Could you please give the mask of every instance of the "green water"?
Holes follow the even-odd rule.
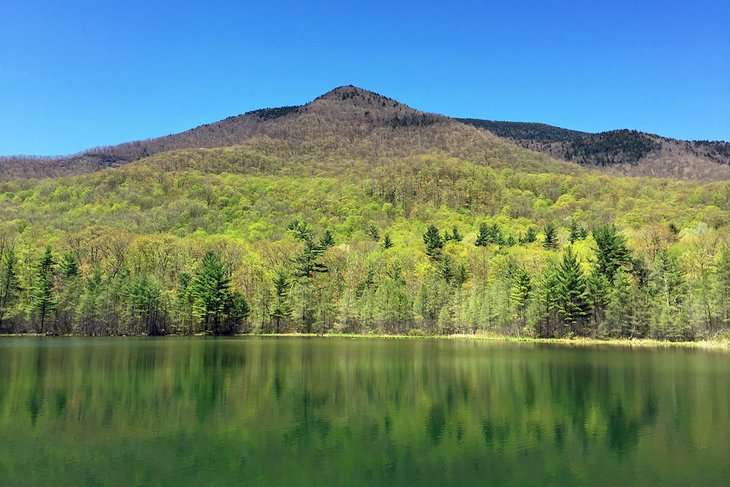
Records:
[[[574,348],[539,344],[513,344],[450,340],[415,340],[270,338],[220,339],[44,339],[0,338],[0,485],[473,485],[727,485],[730,481],[730,353],[679,349]]]

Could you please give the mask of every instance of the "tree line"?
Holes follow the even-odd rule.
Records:
[[[246,260],[216,248],[205,249],[190,264],[173,243],[161,241],[157,260],[140,266],[147,256],[126,247],[101,259],[80,247],[63,251],[48,246],[34,253],[11,239],[0,239],[0,333],[21,333],[97,335],[233,334],[238,333],[355,333],[442,334],[485,332],[542,337],[654,338],[672,340],[688,340],[711,337],[730,327],[730,249],[725,245],[708,254],[700,264],[694,255],[663,247],[649,255],[630,249],[626,236],[612,224],[587,230],[575,220],[561,240],[552,221],[539,230],[532,225],[522,235],[511,235],[496,224],[480,223],[474,239],[467,240],[456,225],[446,232],[431,224],[423,233],[420,248],[406,248],[374,226],[367,231],[372,243],[337,242],[329,229],[318,234],[306,222],[294,220],[286,230],[287,247],[275,249],[272,264],[252,273]]]

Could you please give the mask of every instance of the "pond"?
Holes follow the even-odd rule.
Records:
[[[303,338],[0,338],[0,485],[280,485],[726,485],[730,476],[730,353],[677,348],[635,349],[605,346],[572,346],[529,343],[500,343],[474,340]]]

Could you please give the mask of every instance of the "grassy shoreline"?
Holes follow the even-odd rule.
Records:
[[[527,343],[550,344],[577,346],[617,346],[635,348],[688,348],[722,350],[730,351],[730,339],[673,342],[669,341],[652,339],[601,339],[585,337],[567,338],[539,338],[508,336],[487,334],[421,335],[330,333],[325,334],[287,333],[269,333],[267,334],[236,334],[236,338],[251,337],[274,338],[279,337],[338,338],[361,339],[434,340],[469,340],[514,343]],[[48,335],[38,334],[0,334],[0,338],[15,337],[45,337]],[[207,335],[197,334],[199,335],[166,335],[170,337],[206,337]],[[144,335],[111,335],[122,337],[147,337]],[[61,335],[67,337],[85,337],[82,335]]]

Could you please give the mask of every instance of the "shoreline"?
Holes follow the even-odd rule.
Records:
[[[641,339],[602,339],[586,337],[566,338],[541,338],[479,334],[425,335],[371,334],[337,333],[316,334],[312,333],[262,333],[260,334],[238,334],[228,337],[222,336],[217,338],[283,338],[290,337],[313,338],[384,339],[407,340],[468,340],[509,343],[526,343],[577,346],[607,346],[637,348],[688,348],[730,351],[730,340],[726,339],[675,342],[645,338]],[[177,335],[173,334],[153,337],[146,335],[112,335],[96,336],[74,335],[49,335],[28,333],[30,334],[0,334],[0,338],[18,338],[22,337],[45,338],[58,338],[62,337],[75,338],[108,338],[112,337],[129,338],[156,338],[175,337],[208,338],[213,336],[203,334],[185,335]]]

